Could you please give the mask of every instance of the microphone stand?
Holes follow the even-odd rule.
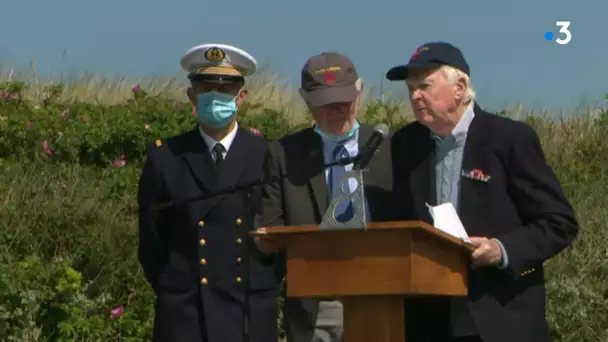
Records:
[[[175,201],[162,202],[152,206],[151,211],[161,211],[173,207],[196,201],[209,199],[217,196],[235,193],[243,191],[252,195],[252,192],[256,187],[280,181],[283,177],[287,177],[289,174],[281,174],[283,175],[266,178],[260,178],[235,186],[229,187],[197,196],[189,197],[175,200]],[[324,165],[324,169],[332,167],[336,165],[347,165],[351,163],[357,163],[361,158],[361,154],[352,158],[345,158],[339,161]]]

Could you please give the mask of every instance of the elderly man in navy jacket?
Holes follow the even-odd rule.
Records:
[[[419,47],[411,57],[408,64],[394,67],[387,74],[388,80],[404,82],[409,91],[410,101],[417,120],[396,132],[392,139],[394,192],[401,207],[399,219],[432,221],[426,203],[433,205],[453,203],[475,248],[471,256],[471,268],[469,274],[469,294],[467,298],[424,298],[409,301],[407,333],[411,342],[481,341],[486,342],[551,342],[545,314],[544,262],[569,246],[577,235],[578,225],[574,212],[552,170],[547,164],[535,131],[524,123],[488,113],[475,104],[475,93],[470,82],[470,69],[461,51],[450,43],[432,42]]]

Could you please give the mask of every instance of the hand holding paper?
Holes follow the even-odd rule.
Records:
[[[444,232],[461,239],[466,243],[470,243],[468,235],[452,203],[448,202],[434,207],[428,204],[426,204],[434,221],[434,226]]]
[[[503,257],[501,248],[495,240],[484,237],[470,237],[471,243],[475,249],[471,257],[472,264],[477,267],[488,266],[492,266],[497,265],[501,263]]]
[[[485,237],[469,237],[452,203],[448,202],[434,207],[426,204],[434,221],[434,226],[444,232],[461,239],[466,243],[471,245],[475,249],[472,254],[471,259],[473,266],[478,267],[501,264],[502,258],[502,249],[496,241]]]

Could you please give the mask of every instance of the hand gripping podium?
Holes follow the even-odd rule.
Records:
[[[363,186],[348,195],[354,201],[356,209],[354,217],[346,223],[336,222],[333,213],[337,204],[344,199],[344,192],[332,200],[321,225],[310,225],[267,227],[265,235],[280,239],[286,253],[287,273],[287,297],[340,297],[344,307],[344,342],[405,342],[405,321],[404,300],[406,296],[466,296],[468,291],[467,275],[470,250],[464,242],[421,221],[374,222],[366,224],[363,197]],[[350,172],[344,178],[355,177],[359,184],[363,184],[360,172]]]

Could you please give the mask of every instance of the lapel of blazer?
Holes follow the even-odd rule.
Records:
[[[318,212],[322,218],[327,209],[329,200],[327,183],[325,173],[325,163],[323,151],[323,144],[321,138],[311,129],[311,135],[308,146],[309,156],[307,160],[307,165],[309,169],[311,191],[315,200]],[[361,153],[361,148],[371,136],[374,130],[368,125],[361,125],[358,138],[359,150]],[[364,186],[374,180],[369,172],[363,172],[363,180]],[[368,169],[373,163],[373,158],[368,165]]]
[[[476,106],[475,109],[475,116],[470,125],[463,154],[462,166],[461,170],[470,170],[474,168],[484,167],[480,163],[486,152],[485,148],[490,132],[484,124],[485,117],[490,114],[485,112]],[[469,213],[477,209],[470,207],[468,197],[472,193],[470,187],[472,183],[468,181],[464,181],[460,175],[461,180],[460,185],[459,203],[461,220],[467,226],[465,220],[470,217]]]
[[[247,166],[249,158],[254,157],[249,151],[250,142],[248,133],[239,128],[225,158],[217,170],[213,164],[207,147],[197,129],[196,132],[199,140],[198,145],[203,147],[195,147],[192,152],[186,153],[184,156],[190,166],[195,178],[199,180],[209,192],[224,190],[234,185],[238,182]],[[205,200],[202,205],[201,212],[205,213],[210,210],[224,198],[223,194]]]
[[[432,218],[425,204],[436,205],[435,164],[435,143],[430,134],[430,132],[427,128],[423,128],[417,132],[420,136],[411,140],[417,143],[415,154],[414,159],[412,173],[410,179],[410,186],[417,212],[420,218],[428,222],[432,222]],[[478,158],[483,155],[483,147],[488,137],[488,131],[484,126],[484,120],[486,115],[492,115],[483,111],[479,106],[475,105],[475,117],[472,121],[468,131],[465,147],[463,154],[462,170],[468,170],[478,167]],[[463,223],[466,218],[471,216],[467,214],[476,208],[468,207],[469,182],[461,182],[460,191],[460,210]],[[411,150],[404,146],[401,150],[406,151]]]
[[[218,190],[227,188],[236,185],[249,164],[248,159],[256,157],[262,158],[262,156],[250,153],[251,144],[255,143],[249,134],[241,128],[239,128],[224,161],[220,165],[219,173],[216,186]]]
[[[373,128],[368,125],[362,124],[359,131],[358,142],[359,149],[359,153],[362,153],[362,148],[367,142],[373,133]],[[363,173],[363,182],[364,186],[370,185],[374,183],[374,173],[370,171],[375,166],[374,158],[372,158],[367,166],[368,171]]]
[[[319,217],[322,217],[327,209],[328,205],[328,189],[325,174],[325,165],[322,140],[311,128],[303,146],[305,152],[303,162],[304,160],[305,165],[303,165],[307,170],[306,174],[309,180],[309,188],[314,199]]]
[[[433,221],[426,204],[432,205],[436,205],[435,182],[435,169],[434,165],[435,159],[435,143],[431,136],[430,131],[421,125],[421,129],[418,132],[419,136],[411,140],[417,145],[409,147],[405,146],[400,149],[406,153],[413,153],[414,156],[404,158],[414,158],[413,168],[409,184],[414,202],[415,208],[419,218],[427,222],[432,223]]]
[[[182,155],[186,162],[189,166],[194,178],[198,181],[200,186],[208,191],[212,191],[215,187],[216,173],[215,175],[213,162],[209,153],[209,150],[197,127],[195,129],[187,133],[185,143],[187,151]]]

